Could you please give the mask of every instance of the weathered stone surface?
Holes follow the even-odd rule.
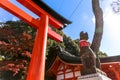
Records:
[[[94,73],[96,74],[91,74],[78,77],[78,79],[76,80],[113,80],[104,75],[99,73]]]

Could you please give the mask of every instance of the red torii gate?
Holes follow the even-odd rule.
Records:
[[[62,40],[62,36],[61,36],[55,32],[50,28],[48,24],[50,24],[56,28],[58,29],[63,28],[64,25],[62,23],[52,16],[47,12],[37,5],[31,0],[16,0],[20,3],[40,17],[40,19],[36,19],[31,16],[25,12],[21,9],[16,6],[8,0],[0,0],[0,7],[1,7],[12,14],[16,16],[30,25],[37,29],[37,32],[34,45],[31,59],[30,64],[29,70],[28,71],[27,80],[44,80],[45,62],[45,57],[46,47],[47,35],[51,38],[57,41],[61,42]]]

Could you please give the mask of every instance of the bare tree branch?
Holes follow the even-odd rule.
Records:
[[[95,28],[94,37],[91,45],[91,49],[96,53],[97,56],[97,52],[99,51],[99,49],[101,42],[103,31],[103,13],[101,8],[100,7],[99,0],[92,0],[92,4],[93,12],[95,16]]]

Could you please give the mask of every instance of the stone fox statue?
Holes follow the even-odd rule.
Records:
[[[88,33],[87,32],[85,33],[82,31],[80,34],[80,44],[79,42],[80,50],[80,57],[83,65],[83,69],[81,71],[81,75],[92,74],[92,73],[96,73],[96,55],[95,54],[90,47],[90,45],[88,41],[87,42],[88,38]]]

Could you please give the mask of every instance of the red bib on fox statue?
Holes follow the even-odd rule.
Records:
[[[88,46],[89,48],[90,45],[88,41],[86,40],[80,40],[79,45],[80,49],[82,47]]]

